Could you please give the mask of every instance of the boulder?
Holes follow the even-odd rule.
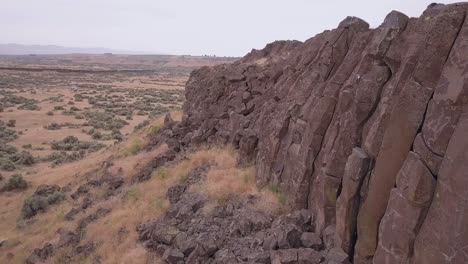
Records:
[[[164,253],[162,259],[165,263],[172,264],[180,264],[184,263],[184,254],[180,251],[177,249],[172,248],[168,248]]]
[[[319,235],[315,233],[309,232],[305,232],[301,234],[300,238],[302,247],[309,248],[319,251],[323,248],[323,243]]]

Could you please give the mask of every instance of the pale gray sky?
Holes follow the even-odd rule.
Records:
[[[433,0],[258,0],[87,0],[0,0],[0,43],[40,44],[45,45],[49,44],[76,47],[98,47],[179,54],[190,54],[199,55],[208,54],[242,56],[253,48],[261,48],[271,41],[282,39],[295,39],[303,41],[324,30],[336,27],[339,22],[347,16],[359,16],[375,27],[379,25],[391,10],[401,11],[410,16],[419,16]],[[459,1],[438,0],[442,3],[453,3]]]

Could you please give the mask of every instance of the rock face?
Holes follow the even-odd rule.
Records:
[[[336,226],[335,241],[336,249],[348,254],[354,263],[468,263],[467,201],[468,177],[466,165],[468,161],[467,144],[468,119],[465,113],[468,108],[468,3],[447,5],[431,4],[420,18],[410,18],[396,11],[391,12],[379,27],[370,30],[367,23],[355,17],[346,18],[336,29],[324,32],[302,43],[295,41],[277,41],[260,50],[255,50],[233,64],[202,68],[193,72],[187,86],[183,120],[179,123],[171,122],[171,134],[179,148],[202,143],[233,144],[241,153],[240,163],[255,163],[258,186],[274,185],[285,193],[292,208],[309,210],[314,217],[311,224],[319,235],[330,226]],[[271,259],[276,263],[300,256],[309,252],[277,252]],[[176,259],[180,252],[169,251],[166,257]]]

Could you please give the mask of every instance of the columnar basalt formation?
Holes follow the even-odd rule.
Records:
[[[355,263],[468,263],[467,203],[468,191],[467,117],[465,113],[468,108],[468,3],[447,5],[431,4],[420,18],[410,18],[396,11],[391,12],[380,27],[371,30],[364,20],[353,17],[346,18],[336,29],[324,32],[302,43],[297,41],[278,41],[268,45],[262,50],[255,50],[233,64],[205,67],[193,72],[186,88],[187,101],[184,107],[184,118],[175,131],[183,144],[215,143],[232,144],[241,151],[241,163],[255,163],[258,186],[276,185],[287,195],[289,205],[297,209],[309,209],[313,216],[315,229],[322,232],[326,227],[336,225],[335,243],[353,257]]]

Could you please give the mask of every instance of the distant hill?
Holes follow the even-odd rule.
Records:
[[[17,55],[40,54],[45,54],[49,55],[58,54],[70,54],[74,53],[91,54],[101,54],[105,53],[122,54],[151,54],[147,52],[132,51],[122,50],[116,50],[104,48],[85,48],[67,47],[52,45],[26,45],[11,43],[9,44],[0,44],[0,55]]]

